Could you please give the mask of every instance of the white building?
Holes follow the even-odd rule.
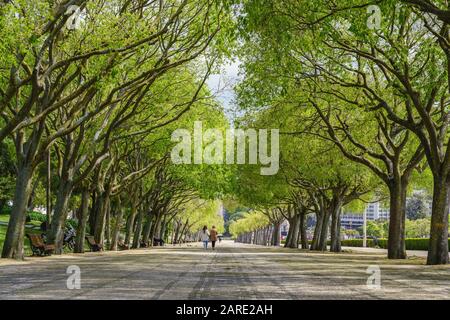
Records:
[[[358,214],[346,213],[341,215],[341,226],[346,229],[355,229],[362,226],[363,224],[363,214]]]
[[[377,202],[373,203],[369,203],[366,208],[366,213],[368,221],[369,220],[385,220],[389,219],[389,208],[383,208],[380,203],[381,202]]]
[[[382,207],[381,202],[374,202],[367,205],[365,209],[367,220],[389,220],[389,208]],[[362,226],[364,217],[363,218],[363,213],[344,213],[341,217],[341,226],[346,229],[355,229]]]

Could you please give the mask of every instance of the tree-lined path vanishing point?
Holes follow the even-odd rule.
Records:
[[[332,253],[326,252],[322,253],[239,244],[223,240],[217,251],[204,252],[199,243],[176,247],[168,246],[128,251],[56,256],[41,258],[29,258],[24,262],[6,260],[0,261],[0,296],[4,299],[382,299],[450,299],[450,268],[446,266],[426,266],[424,258],[412,257],[406,260],[389,260],[382,254],[356,252]],[[69,265],[78,265],[81,271],[81,289],[67,290],[66,281],[69,276],[66,271]],[[378,265],[381,271],[381,289],[371,289],[366,286],[369,275],[366,271],[369,265]]]

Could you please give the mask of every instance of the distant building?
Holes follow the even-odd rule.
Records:
[[[363,214],[357,214],[347,213],[341,215],[341,227],[342,227],[346,229],[357,229],[357,228],[362,226],[363,224]]]
[[[369,203],[366,208],[366,212],[367,220],[389,220],[389,209],[382,206],[380,202],[375,202],[373,203]],[[341,216],[341,227],[347,229],[356,229],[363,226],[363,213],[352,213],[343,213]],[[309,215],[307,222],[307,234],[309,239],[312,239],[313,231],[316,221],[315,215]],[[282,240],[286,239],[289,229],[289,222],[285,219],[280,226],[280,235]]]
[[[380,202],[375,202],[373,203],[369,203],[365,209],[366,213],[367,220],[389,220],[389,208],[382,207]],[[356,229],[362,226],[364,217],[363,218],[363,213],[344,213],[341,217],[341,226],[346,229]]]
[[[289,228],[289,222],[286,220],[285,220],[281,223],[280,228],[280,234],[281,240],[285,240],[287,236]]]
[[[388,220],[389,218],[389,208],[383,208],[380,203],[381,202],[376,202],[374,203],[369,203],[367,207],[366,206],[366,211],[367,219],[370,220]]]

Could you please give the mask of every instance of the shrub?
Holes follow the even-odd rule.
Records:
[[[362,247],[363,245],[363,239],[349,239],[345,240],[342,240],[341,243],[342,246],[358,247]],[[367,246],[370,247],[374,247],[374,244],[372,239],[367,239]]]
[[[36,221],[43,222],[47,221],[47,217],[46,215],[39,212],[37,212],[31,211],[33,212],[28,212],[27,216],[29,217],[31,221]],[[66,224],[70,224],[72,227],[76,228],[78,223],[77,222],[76,220],[72,219],[67,219],[66,222]]]
[[[70,225],[71,226],[75,229],[77,228],[78,224],[78,222],[76,220],[72,219],[67,219],[66,224],[66,225]]]
[[[406,250],[428,250],[429,238],[406,238],[405,241]],[[363,241],[362,239],[351,239],[347,240],[342,240],[341,243],[342,246],[357,247],[362,247]],[[387,249],[387,239],[378,239],[378,247],[385,249]],[[367,247],[375,247],[374,241],[371,239],[367,239]],[[450,238],[449,240],[449,248],[450,246]]]
[[[378,247],[385,249],[387,249],[388,245],[388,239],[378,239]]]
[[[429,238],[406,238],[405,241],[406,250],[422,250],[427,251],[428,249]],[[373,239],[367,239],[367,247],[379,247],[377,248],[387,249],[387,245],[388,239],[377,239],[377,246]],[[363,247],[363,239],[349,239],[345,240],[341,240],[341,245],[349,247]],[[285,240],[281,240],[281,244],[284,246]],[[331,242],[328,239],[327,243],[329,246]],[[449,240],[449,249],[450,247],[450,238]],[[311,244],[311,241],[308,242]]]
[[[43,222],[47,220],[47,216],[46,215],[39,212],[31,211],[32,212],[28,212],[27,216],[29,217],[31,221],[36,221]]]
[[[9,215],[10,215],[12,208],[13,207],[5,206],[0,210],[0,214]]]
[[[405,239],[406,244],[406,248],[409,250],[428,250],[429,240],[428,238],[407,238],[409,239]]]

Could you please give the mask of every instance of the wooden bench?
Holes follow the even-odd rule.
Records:
[[[123,242],[125,241],[119,241],[118,244],[118,249],[121,250],[128,250],[129,248],[129,246],[128,245]]]
[[[28,238],[30,242],[30,246],[33,254],[33,256],[38,256],[51,255],[55,249],[55,245],[49,245],[45,244],[43,240],[41,235],[37,234],[29,234],[27,233],[26,235]]]
[[[144,242],[145,241],[140,241],[140,248],[144,248],[148,247],[148,243]]]
[[[164,246],[164,241],[161,239],[154,238],[153,241],[153,246]]]
[[[102,251],[103,250],[103,246],[101,244],[97,244],[93,236],[85,236],[85,238],[87,241],[89,247],[91,251],[91,252],[95,252]]]

